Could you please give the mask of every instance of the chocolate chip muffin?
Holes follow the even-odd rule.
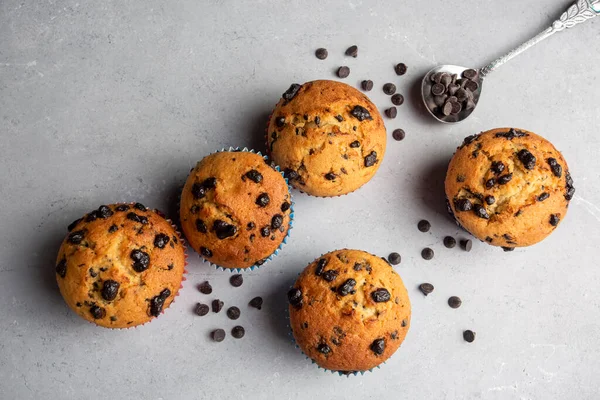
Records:
[[[81,317],[102,327],[115,328],[127,328],[146,323],[158,315],[171,304],[181,285],[186,262],[185,247],[173,226],[158,211],[148,209],[140,203],[103,205],[68,226],[69,232],[59,250],[56,267],[56,275],[60,291],[68,305]]]
[[[287,183],[277,168],[268,164],[261,155],[245,151],[223,151],[207,156],[192,169],[181,194],[180,215],[183,232],[191,246],[204,258],[214,264],[224,268],[243,269],[261,265],[275,253],[285,240],[292,223],[291,197]]]
[[[399,348],[405,337],[410,325],[411,308],[407,292],[400,277],[385,260],[363,251],[346,249],[332,252],[324,255],[313,262],[301,273],[294,286],[288,293],[291,328],[296,342],[305,354],[323,368],[346,373],[369,370],[384,362]]]
[[[502,128],[467,137],[454,155],[449,165],[445,182],[445,188],[449,209],[459,224],[476,237],[490,244],[511,250],[515,247],[530,246],[542,240],[554,231],[566,214],[568,205],[575,191],[566,161],[550,142],[531,132],[510,128]]]
[[[381,164],[386,149],[386,130],[381,116],[376,107],[367,96],[350,86],[340,82],[324,80],[317,80],[300,85],[295,83],[283,94],[270,119],[267,130],[268,149],[275,162],[283,169],[286,176],[294,187],[311,195],[325,197],[343,195],[358,189],[372,178]]]

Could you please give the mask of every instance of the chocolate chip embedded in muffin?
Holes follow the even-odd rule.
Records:
[[[371,295],[373,301],[377,302],[377,303],[389,301],[391,296],[388,290],[384,288],[379,288],[372,292]]]
[[[291,101],[297,94],[298,92],[302,87],[302,85],[293,83],[290,87],[289,87],[287,91],[282,94],[282,98],[287,102]]]
[[[154,244],[154,246],[160,249],[164,249],[165,246],[169,243],[170,237],[167,235],[163,233],[159,233],[155,235]]]
[[[265,207],[269,204],[270,200],[269,195],[266,193],[261,193],[257,198],[255,203],[261,207]]]
[[[525,149],[521,149],[517,154],[517,155],[519,159],[527,170],[531,170],[535,168],[536,162],[536,158],[532,153]]]
[[[65,278],[67,270],[67,265],[66,258],[62,258],[56,266],[55,270],[58,275],[62,278]]]
[[[73,244],[79,244],[83,241],[85,234],[86,233],[82,230],[78,230],[80,231],[75,231],[70,233],[68,236],[68,241]]]
[[[111,301],[115,299],[118,293],[118,292],[120,285],[117,281],[111,280],[110,279],[103,282],[101,293],[102,298],[107,301]]]
[[[91,315],[93,319],[101,319],[105,318],[106,314],[106,310],[103,308],[96,305],[93,305],[89,310]]]
[[[222,240],[234,236],[237,232],[237,228],[233,225],[221,220],[215,220],[213,224],[213,230],[218,239]]]
[[[370,347],[371,350],[377,355],[381,355],[384,353],[385,349],[385,339],[381,338],[377,338],[379,339],[374,340]]]
[[[151,299],[150,303],[149,314],[155,317],[159,316],[163,309],[164,304],[167,298],[171,295],[171,291],[168,289],[164,289],[156,296]]]
[[[359,105],[355,105],[350,112],[350,114],[361,122],[365,121],[366,120],[371,120],[373,119],[369,111],[365,108]]]
[[[298,288],[294,288],[290,290],[289,289],[287,296],[288,296],[288,300],[291,305],[297,307],[301,307],[303,302],[302,293],[302,291]]]
[[[150,260],[149,254],[139,249],[135,249],[130,252],[130,257],[133,261],[132,266],[135,271],[140,273],[144,271],[148,268]]]

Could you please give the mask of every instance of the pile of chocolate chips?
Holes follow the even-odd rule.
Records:
[[[471,110],[475,108],[474,96],[479,88],[479,81],[478,72],[473,69],[466,69],[462,74],[460,79],[457,74],[451,74],[442,72],[432,73],[429,77],[431,83],[431,93],[435,107],[434,112],[441,118],[459,114],[462,110]]]
[[[200,302],[196,304],[194,311],[196,315],[201,316],[207,315],[212,307],[213,313],[218,313],[224,308],[224,302],[219,299],[213,299],[210,307],[206,304]],[[220,342],[224,340],[226,336],[225,329],[219,328],[212,331],[210,335],[213,341]],[[237,306],[232,306],[227,309],[226,314],[230,320],[236,320],[241,316],[241,311]],[[245,335],[245,328],[239,325],[232,327],[231,334],[233,338],[240,339]],[[208,281],[206,281],[198,285],[199,292],[206,295],[210,295],[213,291],[212,287]],[[231,275],[230,282],[231,286],[236,287],[242,286],[243,282],[243,276],[240,274]],[[250,300],[248,304],[249,306],[258,310],[261,310],[263,302],[262,297],[258,296]]]

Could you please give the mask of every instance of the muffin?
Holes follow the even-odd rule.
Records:
[[[294,84],[283,94],[270,119],[267,130],[268,149],[273,159],[284,171],[285,175],[294,187],[311,195],[324,197],[344,195],[358,189],[372,178],[378,169],[384,156],[386,145],[386,130],[381,116],[376,107],[367,96],[350,86],[340,82],[324,80],[317,80],[300,85]]]
[[[68,226],[69,231],[60,248],[57,259],[56,272],[59,289],[67,304],[81,317],[102,327],[115,328],[127,328],[143,324],[158,316],[170,305],[181,286],[186,262],[185,247],[171,223],[157,211],[148,209],[139,202],[134,205],[124,204],[103,205]]]
[[[399,348],[405,337],[410,325],[411,308],[407,292],[400,277],[385,260],[363,251],[344,249],[328,253],[314,261],[301,273],[294,286],[288,293],[290,320],[291,328],[296,342],[305,354],[323,368],[344,373],[349,373],[369,370],[384,362]]]
[[[554,231],[566,214],[568,205],[575,191],[566,161],[550,142],[531,132],[510,128],[500,128],[467,137],[454,155],[449,165],[445,181],[445,188],[449,209],[459,224],[479,239],[495,246],[502,246],[505,250],[532,245],[542,240]]]
[[[292,222],[291,197],[286,180],[276,168],[268,164],[262,156],[251,152],[223,151],[209,155],[199,162],[191,171],[182,192],[180,206],[180,217],[183,231],[191,247],[207,260],[220,267],[234,269],[244,269],[261,265],[275,253],[286,239]]]

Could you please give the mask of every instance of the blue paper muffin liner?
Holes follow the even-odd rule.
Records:
[[[198,254],[199,258],[217,269],[217,270],[228,271],[232,273],[237,272],[252,271],[256,270],[265,265],[276,256],[277,256],[283,247],[288,242],[293,225],[294,215],[294,204],[292,196],[292,188],[278,165],[272,165],[277,172],[281,174],[285,181],[290,197],[290,208],[288,228],[286,235],[275,251],[267,257],[263,259],[265,261],[260,264],[255,264],[246,268],[230,268],[221,266],[210,261]],[[270,159],[259,151],[256,151],[252,149],[236,147],[230,147],[220,149],[209,154],[214,154],[222,152],[249,152],[261,156],[267,163]],[[179,202],[181,201],[181,195],[180,193]]]

